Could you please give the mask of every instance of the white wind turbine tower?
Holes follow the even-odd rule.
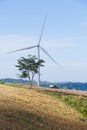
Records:
[[[62,67],[51,57],[45,49],[41,47],[40,43],[41,43],[43,33],[46,22],[47,16],[46,16],[44,20],[44,21],[40,35],[38,43],[36,45],[24,48],[12,51],[8,52],[9,53],[14,53],[14,52],[26,50],[36,48],[37,46],[38,55],[38,59],[40,59],[40,49],[47,55],[48,55],[49,58],[60,68]],[[38,68],[38,86],[40,86],[40,65]]]

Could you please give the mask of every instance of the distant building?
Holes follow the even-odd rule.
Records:
[[[57,88],[57,86],[55,85],[50,85],[49,88]]]

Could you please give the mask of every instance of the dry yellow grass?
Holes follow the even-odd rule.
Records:
[[[11,87],[3,85],[0,85],[0,130],[78,130],[87,130],[87,124],[79,120],[82,118],[82,115],[76,112],[74,109],[67,105],[63,102],[59,100],[54,98],[55,97],[50,96],[40,93],[28,89]]]

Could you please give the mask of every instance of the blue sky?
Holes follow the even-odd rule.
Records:
[[[5,54],[6,52],[34,45],[36,45],[38,42],[39,37],[41,29],[44,19],[45,15],[48,15],[47,20],[44,31],[41,43],[41,46],[46,49],[47,52],[61,65],[62,69],[59,68],[50,60],[48,56],[46,56],[41,50],[41,58],[45,60],[45,65],[41,70],[41,80],[56,82],[67,81],[87,82],[87,4],[86,0],[13,0],[15,1],[9,0],[0,0],[0,78],[4,78],[8,77],[13,78],[17,78],[17,74],[19,73],[17,69],[14,65],[18,64],[17,63],[17,59],[18,59],[23,56],[27,57],[28,54],[32,54],[37,55],[37,49],[23,51],[11,54]],[[37,76],[35,78],[37,81]]]

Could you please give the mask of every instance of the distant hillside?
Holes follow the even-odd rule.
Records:
[[[63,99],[60,99],[56,97],[58,95],[52,94],[54,95],[47,94],[47,90],[45,94],[45,90],[48,88],[42,88],[41,91],[37,88],[36,87],[31,89],[31,87],[29,90],[29,87],[13,85],[14,87],[3,84],[1,84],[0,87],[0,130],[78,130],[87,130],[87,124],[83,118],[82,114],[78,113],[74,108],[63,101]],[[74,98],[76,99],[76,97]],[[76,101],[78,100],[74,100]],[[52,89],[51,90],[52,92]]]
[[[73,90],[73,89],[78,90],[80,90],[87,91],[87,83],[75,82],[57,82],[53,83],[45,81],[43,82],[41,82],[41,86],[48,87],[51,83],[51,85],[55,85],[59,88],[63,88]]]
[[[28,84],[28,80],[18,79],[8,78],[4,78],[6,79],[0,79],[0,82],[11,83],[15,83],[13,84],[19,83]]]
[[[16,83],[23,84],[29,84],[29,81],[28,80],[20,79],[7,78],[3,79],[0,79],[1,84],[2,83],[6,82],[4,83],[9,83],[18,84]],[[35,85],[38,83],[35,81],[32,83]]]
[[[48,86],[53,84],[54,85],[55,85],[59,88],[64,88],[72,90],[75,89],[76,90],[80,90],[87,91],[87,83],[77,82],[56,82],[54,83],[45,81],[41,81],[40,84],[40,86],[44,87],[48,87]],[[4,79],[0,79],[0,82],[15,83],[16,85],[16,83],[29,84],[28,80],[18,79],[6,78]],[[37,83],[35,80],[33,84],[36,85],[37,85]]]

